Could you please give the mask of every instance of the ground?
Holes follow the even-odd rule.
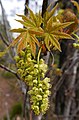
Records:
[[[2,120],[2,118],[4,115],[8,115],[8,113],[13,105],[17,102],[21,102],[22,100],[23,95],[22,94],[18,84],[17,85],[16,78],[14,79],[15,78],[11,79],[2,78],[4,77],[0,76],[0,77],[0,120]]]

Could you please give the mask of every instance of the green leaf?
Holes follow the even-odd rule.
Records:
[[[40,46],[40,44],[38,40],[35,36],[36,35],[31,35],[32,39],[37,45],[39,48]]]
[[[47,21],[52,17],[56,10],[58,6],[58,4],[56,4],[56,6],[51,10],[47,16],[47,20],[46,18]]]
[[[61,51],[60,43],[58,41],[52,34],[46,33],[43,35],[45,36],[44,39],[45,44],[47,49],[50,51],[50,46],[52,45],[57,49],[60,51]]]
[[[53,31],[52,34],[54,36],[60,39],[60,38],[63,39],[73,39],[74,41],[74,38],[70,36],[70,35],[63,32],[55,31]]]
[[[22,49],[23,50],[26,46],[25,41],[23,40],[21,40],[18,44],[17,48],[17,52],[20,53]]]
[[[35,57],[36,53],[36,45],[34,41],[32,36],[30,36],[29,44],[31,48],[32,55]]]
[[[43,19],[42,18],[40,11],[38,14],[34,14],[32,10],[27,6],[26,6],[30,13],[30,18],[35,26],[36,27],[40,27],[41,24]]]
[[[59,43],[57,39],[51,34],[50,37],[51,42],[54,46],[54,47],[60,51],[61,53],[61,48]]]
[[[63,23],[55,22],[52,24],[52,29],[51,34],[53,30],[54,31],[61,30],[63,28],[65,28],[74,23],[75,22],[67,22]]]
[[[53,21],[52,17],[48,20],[47,24],[46,28],[47,28],[49,32],[52,31],[52,26],[51,28]]]
[[[10,45],[11,46],[15,46],[18,42],[18,41],[22,39],[22,34],[20,34],[15,40],[14,39]]]
[[[11,29],[10,32],[14,32],[18,33],[25,32],[28,30],[23,28],[19,28],[17,29]]]
[[[27,28],[28,27],[35,27],[33,25],[28,23],[29,22],[25,22],[21,20],[15,20],[17,21],[21,23],[21,24]]]
[[[4,50],[6,51],[0,52],[0,57],[3,57],[6,53],[8,51]]]
[[[74,7],[75,5],[79,13],[79,6],[78,2],[77,2],[73,0],[71,1],[74,5]]]
[[[40,10],[38,14],[36,14],[36,19],[37,27],[40,27],[43,22],[43,19],[41,15]]]
[[[44,39],[46,47],[50,52],[50,50],[49,41],[50,43],[49,38],[49,34],[47,33]]]
[[[34,28],[36,29],[29,28],[28,32],[29,30],[29,33],[34,34],[37,36],[42,36],[44,33],[43,29],[41,27],[39,28]]]
[[[23,21],[27,23],[32,26],[35,26],[35,23],[29,18],[23,15],[20,15],[16,14],[17,16],[22,17]]]
[[[26,6],[30,13],[30,17],[33,21],[35,24],[36,26],[37,24],[37,19],[35,15],[31,9],[26,5]]]
[[[7,53],[11,46],[10,44],[9,47],[7,47],[4,51],[0,52],[0,57],[2,57]]]

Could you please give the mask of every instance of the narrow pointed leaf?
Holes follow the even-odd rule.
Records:
[[[9,45],[4,51],[0,51],[0,57],[3,57],[8,51],[11,47],[11,45]]]
[[[28,31],[26,30],[28,29],[19,28],[17,29],[11,29],[10,32],[14,32],[19,33]]]
[[[54,36],[60,39],[60,38],[63,39],[73,39],[74,41],[74,38],[70,36],[70,35],[63,32],[54,31],[53,33],[52,31],[53,36]]]
[[[39,48],[40,46],[40,44],[37,38],[33,35],[31,35],[31,36],[33,40],[38,46]]]
[[[46,48],[50,51],[49,40],[49,34],[46,34],[44,41],[45,41]]]
[[[18,42],[19,41],[20,41],[22,37],[22,32],[15,40],[14,39],[10,45],[11,46],[15,46]]]
[[[51,34],[50,37],[51,42],[55,47],[57,49],[61,52],[61,48],[59,43],[57,39]]]
[[[27,33],[27,38],[26,39],[29,44],[31,48],[32,55],[35,56],[36,55],[35,48],[36,50],[36,45],[33,44],[36,42],[34,42],[30,33],[28,31]]]
[[[5,51],[1,52],[0,53],[0,57],[2,57],[7,53],[10,48],[14,46],[18,43],[22,36],[22,34],[20,34],[16,39],[12,41],[13,42],[9,45],[10,46],[6,48]]]
[[[30,16],[34,23],[37,25],[37,19],[35,15],[31,9],[26,5],[26,6],[30,13]]]
[[[32,38],[29,42],[31,49],[32,54],[35,58],[36,52],[36,46],[34,41],[32,41]]]
[[[4,56],[7,52],[6,50],[2,52],[0,52],[0,58]]]
[[[37,27],[40,27],[43,21],[43,19],[40,12],[37,14],[36,15],[36,19]]]
[[[23,18],[21,19],[25,20],[23,21],[26,22],[31,25],[34,26],[35,26],[34,22],[30,20],[31,19],[23,15],[21,15],[15,14],[18,16]]]
[[[60,29],[65,28],[74,23],[75,22],[71,22],[61,23],[55,22],[57,23],[53,23],[52,26],[52,31],[62,30]]]
[[[79,13],[79,6],[78,2],[77,2],[73,0],[71,1],[74,5],[75,6],[76,6]]]
[[[15,20],[17,21],[21,23],[21,24],[27,28],[28,27],[33,27],[33,25],[28,23],[29,22],[25,22],[21,20]]]
[[[52,29],[51,25],[52,27],[52,21],[53,23],[52,17],[48,20],[47,25],[48,32],[49,31],[53,30]]]
[[[47,21],[50,19],[55,12],[58,6],[58,4],[56,4],[56,5],[49,13],[47,19]]]
[[[20,51],[23,50],[25,47],[24,41],[21,40],[18,45],[17,50],[18,53],[22,52]]]
[[[51,2],[47,8],[47,9],[45,10],[50,11],[50,9],[52,6],[53,2]]]
[[[30,28],[29,31],[29,33],[34,34],[37,36],[39,36],[43,34],[44,34],[44,32],[42,28],[38,28],[34,29]]]

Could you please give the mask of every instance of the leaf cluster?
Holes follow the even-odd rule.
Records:
[[[38,14],[34,14],[33,11],[26,6],[29,11],[29,16],[19,15],[17,15],[23,19],[21,20],[16,20],[16,21],[21,23],[24,27],[25,28],[12,29],[11,32],[15,32],[20,33],[18,37],[14,40],[13,41],[11,44],[13,46],[15,46],[18,42],[17,49],[19,53],[22,49],[24,49],[29,44],[31,48],[32,55],[35,56],[36,54],[36,46],[41,47],[41,45],[39,41],[39,37],[41,40],[43,45],[44,44],[45,44],[47,49],[50,51],[50,50],[53,46],[54,48],[59,50],[60,52],[61,50],[59,42],[59,39],[65,38],[66,39],[73,39],[70,35],[63,32],[63,28],[64,28],[72,24],[74,22],[71,22],[61,23],[59,19],[58,20],[57,16],[54,16],[54,14],[58,6],[58,3],[50,12],[50,7],[47,8],[46,13],[45,12],[43,19],[40,12]]]

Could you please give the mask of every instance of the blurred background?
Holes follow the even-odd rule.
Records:
[[[14,117],[18,115],[21,116],[22,112],[23,92],[22,94],[22,90],[24,93],[24,88],[22,84],[18,82],[17,81],[16,76],[10,73],[11,72],[5,71],[6,70],[0,68],[0,120],[9,120],[14,119]],[[14,37],[16,37],[16,34],[13,34],[8,31],[13,28],[24,27],[19,23],[14,20],[18,18],[16,14],[24,14],[24,12],[26,0],[0,0],[0,51],[3,51],[9,44],[13,38]],[[5,65],[7,67],[14,70],[15,68],[13,58],[12,60],[13,56],[11,52],[11,56],[8,52],[7,55],[5,57],[1,58],[0,59],[0,63]],[[43,0],[29,0],[29,6],[34,12],[35,13],[40,12],[38,11],[42,9],[42,4]],[[3,65],[2,67],[4,67]],[[2,42],[3,41],[5,42]]]
[[[15,28],[16,25],[16,28],[21,27],[22,27],[20,23],[17,23],[14,19],[18,18],[17,17],[16,14],[24,14],[25,4],[25,0],[2,0],[2,4],[5,10],[7,18],[10,24],[11,28]],[[34,12],[35,13],[39,12],[40,9],[41,11],[42,5],[43,0],[29,0],[29,6]],[[1,14],[1,7],[0,9],[0,16]]]
[[[54,55],[54,63],[55,63],[51,69],[50,66],[52,62],[52,58],[51,54],[47,54],[48,52],[46,48],[44,52],[43,50],[43,57],[47,60],[47,64],[49,65],[50,70],[48,71],[48,75],[51,76],[51,85],[52,83],[50,102],[50,107],[46,114],[43,116],[42,120],[79,120],[79,48],[74,48],[73,43],[78,43],[78,47],[79,47],[79,19],[79,11],[76,9],[79,9],[79,5],[79,0],[75,0],[77,3],[74,5],[71,0],[0,0],[0,52],[7,50],[7,48],[17,35],[17,34],[12,33],[11,34],[10,29],[23,27],[20,23],[16,22],[15,18],[16,19],[19,19],[17,15],[15,14],[23,14],[27,15],[29,13],[28,12],[25,6],[27,4],[34,13],[37,13],[43,9],[44,13],[48,5],[52,2],[53,2],[51,9],[58,3],[59,3],[59,7],[56,11],[56,13],[59,13],[62,20],[62,22],[69,22],[74,21],[74,23],[65,29],[62,30],[66,33],[71,34],[76,30],[78,30],[74,33],[78,36],[77,37],[73,36],[75,39],[74,41],[70,40],[60,39],[60,44],[62,52],[54,51],[52,51],[52,55]],[[0,120],[16,120],[16,117],[20,120],[23,115],[22,113],[24,105],[23,104],[25,100],[26,94],[25,94],[28,90],[24,83],[19,79],[19,75],[18,77],[16,71],[17,69],[15,63],[14,56],[17,55],[16,47],[11,47],[4,56],[0,58]],[[28,112],[30,115],[31,111],[29,111],[29,96],[27,96],[26,107],[26,112],[27,120],[29,119]],[[63,13],[61,17],[62,10],[64,14]],[[43,8],[42,6],[43,3]]]

